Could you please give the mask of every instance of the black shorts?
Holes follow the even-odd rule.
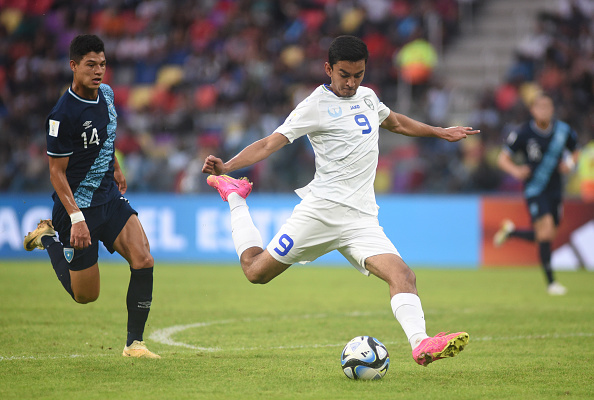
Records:
[[[95,264],[98,259],[99,241],[102,241],[104,245],[110,253],[114,253],[113,245],[117,237],[124,227],[130,217],[138,214],[130,205],[127,199],[122,196],[119,196],[105,204],[99,206],[82,209],[85,219],[91,235],[91,245],[85,249],[79,250],[73,249],[70,242],[71,219],[62,204],[58,202],[54,204],[52,215],[52,220],[55,230],[59,233],[59,238],[63,245],[65,254],[73,252],[73,256],[69,264],[69,270],[78,271],[89,268]]]
[[[559,225],[562,214],[562,198],[560,195],[542,194],[541,195],[525,199],[533,223],[541,217],[547,214],[551,214],[557,227]]]

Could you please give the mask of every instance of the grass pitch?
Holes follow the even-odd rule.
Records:
[[[239,266],[156,265],[154,299],[145,336],[149,348],[164,357],[159,360],[128,359],[121,356],[126,333],[125,299],[129,275],[127,264],[101,264],[102,294],[95,304],[76,305],[58,283],[49,262],[14,262],[0,261],[0,399],[349,399],[523,399],[592,398],[594,389],[594,274],[590,272],[558,272],[558,279],[570,289],[567,297],[548,297],[539,269],[467,270],[415,269],[429,333],[464,330],[470,333],[470,343],[458,357],[437,361],[425,368],[414,364],[406,337],[391,313],[387,285],[375,277],[366,278],[351,268],[293,267],[266,286],[251,285],[244,277]],[[343,345],[356,335],[371,335],[385,343],[392,361],[386,375],[381,381],[351,381],[342,374],[339,359]]]

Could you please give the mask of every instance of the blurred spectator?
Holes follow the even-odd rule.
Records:
[[[206,157],[212,154],[220,154],[220,143],[221,139],[215,134],[206,134],[198,137],[196,154],[179,173],[176,179],[176,186],[175,191],[182,193],[202,193],[210,190],[202,171],[203,164]]]
[[[589,141],[581,151],[578,163],[578,174],[581,198],[587,202],[594,202],[594,140]]]
[[[395,104],[398,91],[398,65],[393,64],[392,56],[420,46],[424,68],[412,68],[411,82],[422,82],[423,90],[413,90],[416,105],[426,101],[427,108],[415,108],[418,118],[439,125],[448,123],[449,88],[437,77],[429,78],[439,50],[450,42],[459,30],[459,0],[361,0],[345,1],[311,0],[276,1],[270,0],[112,0],[108,1],[80,0],[0,0],[0,191],[48,191],[43,126],[50,109],[70,82],[71,71],[67,67],[69,41],[78,33],[95,33],[104,39],[109,60],[106,82],[114,88],[119,123],[117,145],[131,191],[200,192],[205,181],[194,169],[213,141],[228,158],[246,143],[271,133],[312,87],[327,79],[320,67],[326,61],[328,44],[339,34],[355,34],[366,40],[373,61],[367,70],[364,84],[371,86],[386,104]],[[563,0],[562,14],[542,15],[535,34],[518,48],[518,64],[495,98],[478,106],[474,117],[489,129],[481,134],[479,154],[487,158],[493,145],[499,147],[502,132],[522,116],[522,84],[532,80],[553,90],[562,117],[580,132],[593,131],[593,42],[591,1]],[[471,150],[427,140],[420,144],[413,140],[380,148],[387,163],[381,165],[382,191],[446,192],[491,190],[493,180],[481,177],[481,163],[457,159]],[[243,172],[256,182],[255,191],[288,191],[307,183],[313,175],[313,155],[306,139],[291,145],[263,164]],[[393,163],[393,156],[404,158]]]
[[[433,46],[426,40],[422,38],[416,38],[403,46],[395,56],[397,64],[400,70],[402,79],[409,84],[415,85],[427,83],[430,78],[437,63],[437,53]]]

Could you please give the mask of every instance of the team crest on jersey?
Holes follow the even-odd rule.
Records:
[[[374,106],[372,101],[368,98],[365,98],[364,101],[367,106],[372,110],[374,110]]]
[[[58,137],[58,133],[59,129],[60,121],[50,119],[49,122],[49,135],[54,137]]]
[[[331,117],[336,118],[341,116],[342,114],[342,110],[340,106],[333,105],[328,107],[328,113],[330,116]]]
[[[65,260],[69,263],[73,260],[74,254],[74,249],[72,248],[65,248],[63,249]]]

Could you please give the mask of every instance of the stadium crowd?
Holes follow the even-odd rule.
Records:
[[[0,0],[0,192],[51,191],[45,148],[44,119],[72,79],[68,63],[68,46],[72,38],[81,32],[98,34],[105,42],[108,67],[105,81],[114,89],[119,117],[116,147],[131,191],[196,193],[207,190],[204,176],[200,171],[205,156],[213,153],[228,159],[250,142],[270,134],[311,90],[328,79],[323,72],[327,46],[336,35],[356,34],[368,44],[370,55],[364,85],[372,86],[382,101],[395,109],[399,78],[398,52],[410,41],[435,37],[430,21],[439,20],[438,43],[426,43],[440,50],[457,37],[460,16],[458,0],[358,0],[346,1],[326,0],[278,1],[266,0],[77,0]],[[518,47],[518,57],[504,84],[487,91],[466,123],[482,130],[480,137],[454,145],[431,140],[406,140],[382,146],[377,185],[379,192],[455,193],[517,190],[517,183],[507,181],[495,166],[495,156],[509,130],[526,118],[525,95],[537,85],[550,92],[561,106],[559,115],[579,132],[584,144],[594,136],[594,33],[591,1],[562,0],[569,5],[564,13],[542,14],[537,33]],[[255,191],[268,192],[290,191],[309,182],[313,175],[313,153],[304,137],[271,158],[241,173],[255,182]],[[448,93],[439,80],[428,77],[414,86],[414,117],[430,123],[449,124],[445,110]]]

